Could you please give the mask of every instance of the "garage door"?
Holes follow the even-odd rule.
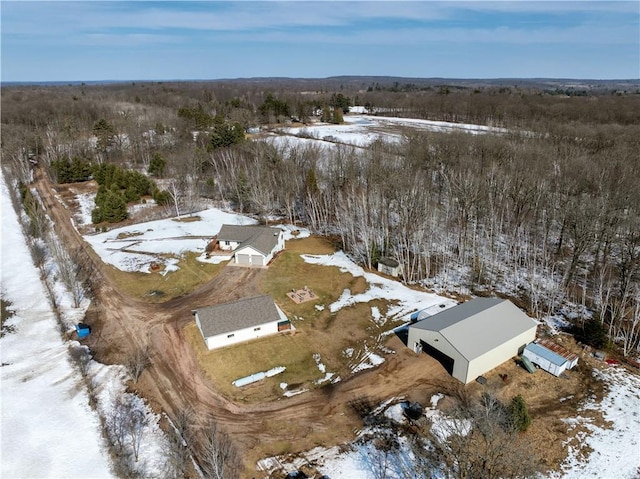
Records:
[[[251,255],[251,264],[257,266],[263,266],[263,257],[259,255]]]
[[[237,262],[238,264],[242,264],[247,265],[251,264],[251,259],[250,255],[246,254],[237,254],[236,256]]]
[[[450,357],[442,352],[436,349],[432,346],[421,340],[420,342],[422,347],[423,352],[427,353],[438,361],[446,370],[449,374],[453,374],[454,359]]]

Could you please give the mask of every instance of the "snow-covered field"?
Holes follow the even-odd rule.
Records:
[[[281,146],[291,145],[304,146],[312,145],[324,148],[330,148],[337,143],[361,147],[365,147],[377,140],[382,140],[393,143],[402,140],[402,130],[430,131],[443,133],[458,132],[463,132],[471,134],[484,134],[488,133],[499,134],[508,133],[507,129],[489,126],[405,118],[376,116],[361,114],[350,114],[344,116],[344,123],[339,125],[327,124],[316,124],[299,127],[291,127],[278,129],[282,136],[273,136],[267,137],[269,141]],[[356,106],[353,111],[364,111]]]
[[[89,399],[81,377],[69,362],[67,345],[62,341],[54,314],[47,299],[47,294],[40,280],[39,272],[33,264],[2,176],[2,297],[11,302],[15,314],[10,321],[15,327],[15,332],[4,336],[0,341],[2,366],[0,370],[1,385],[0,392],[2,412],[0,443],[0,476],[7,478],[33,478],[37,477],[64,478],[111,477],[108,455],[101,433],[97,415],[89,406]]]
[[[103,437],[99,415],[105,418],[111,415],[117,397],[126,398],[145,418],[138,460],[133,467],[142,477],[165,477],[167,472],[166,437],[158,425],[160,418],[139,397],[125,392],[128,375],[122,366],[106,366],[91,360],[87,362],[87,378],[95,395],[97,411],[91,408],[88,389],[80,370],[71,363],[69,349],[82,353],[85,349],[76,341],[64,342],[38,270],[33,264],[2,176],[2,240],[1,245],[2,273],[2,298],[12,304],[10,308],[15,314],[7,321],[15,330],[0,339],[1,368],[0,373],[1,420],[0,425],[0,478],[100,478],[115,477],[111,469],[108,447]],[[87,300],[78,308],[72,308],[70,295],[59,282],[54,281],[56,264],[49,260],[47,264],[48,278],[65,325],[71,325],[82,319],[87,305]]]
[[[99,255],[105,263],[110,264],[123,271],[150,273],[151,263],[163,265],[165,273],[177,269],[178,257],[188,252],[194,252],[200,255],[198,261],[213,263],[229,260],[230,256],[217,255],[206,258],[204,253],[207,245],[219,231],[223,224],[242,225],[257,224],[256,220],[246,216],[226,212],[213,208],[195,213],[191,218],[158,220],[117,228],[104,233],[85,235],[85,239]],[[278,225],[285,233],[285,240],[309,236],[308,230],[287,225]],[[295,230],[299,231],[296,237],[292,234]]]

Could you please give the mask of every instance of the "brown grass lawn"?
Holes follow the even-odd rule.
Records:
[[[323,376],[318,370],[312,357],[312,348],[307,336],[296,331],[274,335],[237,345],[211,351],[207,350],[203,339],[196,325],[193,321],[183,329],[185,336],[193,348],[207,378],[214,384],[216,389],[228,397],[238,401],[259,401],[281,396],[283,391],[279,386],[282,381],[290,384],[292,388],[309,380],[318,379]],[[231,384],[234,380],[279,366],[287,367],[283,373],[242,388],[237,388]]]
[[[120,289],[134,297],[149,302],[163,302],[188,293],[198,286],[212,280],[226,263],[215,265],[197,261],[195,253],[188,253],[180,258],[177,271],[170,272],[163,276],[160,272],[146,273],[136,273],[124,272],[112,267],[108,268],[109,273],[115,281]]]
[[[268,337],[218,350],[208,351],[194,322],[185,328],[185,335],[191,343],[207,376],[219,390],[232,399],[250,402],[279,398],[283,392],[279,387],[280,382],[286,382],[290,389],[318,387],[313,382],[325,376],[319,370],[313,358],[313,353],[318,353],[328,372],[333,372],[338,376],[345,377],[349,375],[351,364],[364,349],[365,343],[370,350],[375,350],[381,333],[393,325],[378,326],[372,321],[371,306],[377,306],[383,314],[388,310],[386,302],[378,300],[366,304],[360,303],[331,314],[328,306],[337,300],[345,289],[350,289],[352,295],[366,291],[367,284],[363,277],[354,277],[348,273],[341,273],[338,268],[308,264],[301,258],[299,254],[332,254],[336,249],[325,239],[311,238],[288,241],[285,251],[281,252],[268,268],[260,287],[264,293],[270,294],[291,320],[296,330],[292,333]],[[230,384],[233,380],[261,371],[266,371],[277,366],[284,366],[288,369],[281,374],[258,383],[239,389]],[[296,305],[285,293],[308,286],[318,296],[318,300]],[[344,355],[345,348],[352,348],[356,351],[351,359]],[[316,305],[324,305],[324,310],[316,310]]]

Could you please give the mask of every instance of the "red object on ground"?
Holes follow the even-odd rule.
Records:
[[[619,364],[619,361],[612,359],[606,359],[605,361],[606,363],[611,365],[615,365]]]

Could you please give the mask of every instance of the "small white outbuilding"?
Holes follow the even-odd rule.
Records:
[[[539,339],[525,347],[522,355],[530,360],[534,364],[546,371],[556,376],[560,376],[565,370],[573,368],[578,363],[578,356],[570,352],[558,344],[548,339]]]

